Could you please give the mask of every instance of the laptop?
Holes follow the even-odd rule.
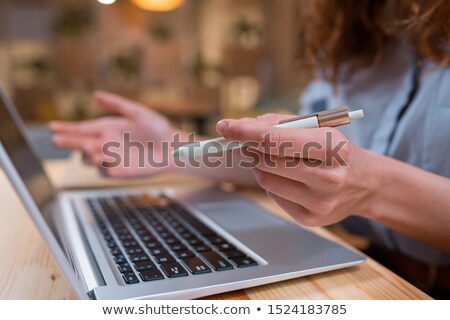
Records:
[[[25,127],[15,107],[0,89],[0,163],[60,267],[79,297],[83,299],[190,299],[294,278],[356,265],[366,260],[361,255],[320,237],[296,225],[277,217],[236,194],[213,188],[189,186],[166,185],[73,191],[58,191],[53,188],[25,134]]]

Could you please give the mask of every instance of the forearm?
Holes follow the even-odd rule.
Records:
[[[450,180],[396,160],[378,155],[367,151],[363,151],[365,159],[363,163],[369,171],[367,176],[373,190],[373,195],[368,203],[367,209],[361,214],[365,217],[378,222],[400,233],[450,253]]]

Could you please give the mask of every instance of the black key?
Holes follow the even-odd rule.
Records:
[[[156,232],[160,233],[164,232],[168,232],[167,228],[160,224],[154,227],[154,228]]]
[[[178,239],[174,238],[168,238],[164,240],[165,243],[169,245],[180,243]]]
[[[203,242],[197,238],[192,238],[187,240],[190,245],[196,245],[203,244]]]
[[[143,242],[147,242],[154,241],[155,239],[152,235],[148,234],[144,234],[146,235],[141,235],[140,237]]]
[[[130,257],[130,260],[134,263],[138,262],[145,261],[149,260],[149,257],[145,254],[139,254],[135,255],[131,255]]]
[[[119,238],[121,241],[125,241],[134,240],[134,237],[130,234],[123,234],[119,236]]]
[[[137,277],[134,272],[129,272],[123,275],[124,280],[127,284],[131,284],[138,283],[139,281]]]
[[[205,225],[203,224],[195,226],[195,227],[200,234],[204,236],[210,236],[215,234],[215,232],[211,229]]]
[[[153,241],[147,242],[146,243],[146,247],[150,249],[158,247],[161,247],[162,246],[160,242],[156,240]]]
[[[172,262],[161,265],[161,267],[168,277],[171,278],[177,277],[186,276],[189,274],[187,272],[179,263],[175,262]]]
[[[183,259],[187,258],[194,257],[194,255],[191,251],[187,250],[186,251],[182,251],[176,252],[176,255],[179,257],[177,258]]]
[[[112,249],[111,247],[111,254],[115,256],[118,255],[122,255],[122,251],[117,247],[113,247]]]
[[[168,254],[168,251],[165,249],[161,247],[155,247],[157,248],[153,248],[149,250],[152,255],[155,255]]]
[[[179,234],[185,239],[187,239],[194,238],[195,236],[194,234],[188,231],[184,232]]]
[[[212,243],[213,244],[218,244],[226,242],[222,237],[215,235],[216,236],[207,237],[208,241]]]
[[[170,245],[170,248],[174,251],[183,251],[187,250],[187,247],[184,245],[180,243],[175,243],[177,244]]]
[[[186,265],[189,271],[193,274],[200,274],[207,273],[211,272],[211,269],[203,261],[196,257],[192,257],[192,258],[183,259],[183,261]]]
[[[194,246],[194,250],[198,252],[202,252],[211,250],[209,246],[203,244],[199,244]]]
[[[157,269],[151,269],[153,270],[141,271],[140,273],[140,277],[141,277],[143,281],[150,281],[164,279],[164,277],[161,272]]]
[[[233,266],[224,258],[215,252],[211,251],[207,251],[209,252],[203,252],[202,254],[205,259],[209,262],[216,271],[221,271],[226,270],[233,269]]]
[[[145,261],[137,262],[133,265],[135,265],[136,270],[141,271],[147,270],[151,269],[156,268],[155,264],[149,260]]]
[[[127,273],[132,271],[132,269],[130,265],[128,264],[130,263],[123,263],[118,265],[119,271],[122,273]]]
[[[129,240],[131,241],[126,241],[122,242],[122,245],[125,247],[133,247],[138,246],[138,243],[134,240]]]
[[[168,254],[160,254],[162,255],[157,255],[153,257],[156,259],[157,263],[161,264],[164,263],[171,262],[175,261],[174,257],[172,255]]]
[[[109,234],[104,235],[104,237],[105,241],[109,241],[108,242],[114,239],[113,238],[111,235],[112,234],[107,233]]]
[[[235,258],[231,260],[235,263],[236,263],[239,268],[249,267],[252,266],[256,266],[257,264],[258,263],[251,258],[249,257],[238,257],[240,258]]]
[[[164,231],[159,233],[160,237],[162,237],[164,239],[172,237],[174,235],[170,232],[168,231]]]
[[[117,247],[117,245],[115,241],[113,240],[107,242],[107,246],[112,249],[113,248]]]
[[[180,225],[181,226],[176,227],[175,230],[177,233],[181,234],[188,231],[186,228]]]
[[[220,251],[235,250],[236,248],[232,245],[226,242],[218,244],[217,243],[216,248]]]
[[[132,247],[126,248],[126,252],[130,255],[139,254],[143,253],[143,249],[141,247],[137,246],[138,247]]]
[[[116,255],[114,259],[117,264],[125,263],[128,262],[124,255]]]
[[[238,250],[232,250],[228,251],[223,251],[222,253],[229,259],[237,258],[240,257],[244,257],[245,255],[244,253]]]

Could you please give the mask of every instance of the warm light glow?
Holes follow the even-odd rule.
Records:
[[[182,4],[183,4],[184,0],[131,0],[132,2],[142,9],[150,11],[156,11],[160,12],[169,11],[173,10],[177,8]]]
[[[103,4],[108,5],[112,4],[116,2],[116,0],[96,0],[100,3]]]

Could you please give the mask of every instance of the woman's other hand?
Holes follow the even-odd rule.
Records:
[[[99,167],[104,175],[114,177],[133,177],[157,174],[172,168],[170,150],[162,148],[162,144],[170,142],[175,131],[167,119],[158,113],[140,104],[111,93],[101,92],[95,92],[96,103],[103,109],[113,115],[97,119],[78,122],[55,121],[50,123],[49,127],[53,133],[52,143],[57,147],[82,151],[85,162]]]

